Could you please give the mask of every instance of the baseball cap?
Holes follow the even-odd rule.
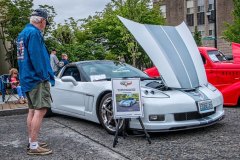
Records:
[[[46,10],[42,9],[37,9],[33,11],[31,15],[32,16],[38,16],[44,18],[46,21],[46,25],[47,25],[51,24],[48,22],[48,15]]]

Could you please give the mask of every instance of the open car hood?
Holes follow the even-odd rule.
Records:
[[[199,87],[201,85],[207,84],[207,79],[206,74],[202,60],[196,44],[188,28],[184,22],[178,26],[174,27],[170,26],[152,25],[144,24],[137,23],[119,16],[118,17],[139,43],[143,48],[146,52],[157,68],[165,82],[167,86],[172,88],[187,89],[191,89]]]

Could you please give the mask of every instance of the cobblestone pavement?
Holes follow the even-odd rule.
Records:
[[[0,117],[0,160],[11,159],[54,159],[58,160],[83,159],[110,159],[137,159],[152,160],[162,159],[166,160],[177,159],[175,160],[186,159],[192,160],[197,159],[221,159],[236,160],[240,159],[240,107],[233,108],[225,108],[226,115],[225,119],[215,125],[203,128],[185,131],[165,133],[155,133],[151,135],[152,144],[150,146],[143,137],[134,136],[130,135],[124,139],[120,136],[119,142],[116,148],[112,148],[113,136],[106,133],[106,132],[100,125],[79,119],[58,115],[53,117],[44,119],[43,126],[41,130],[40,137],[42,141],[47,141],[54,153],[51,155],[39,157],[40,156],[27,156],[26,151],[27,140],[26,133],[26,114],[22,115],[8,116]]]

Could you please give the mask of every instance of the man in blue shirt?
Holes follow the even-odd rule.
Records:
[[[55,81],[53,72],[50,63],[49,55],[43,39],[42,33],[48,24],[49,24],[47,20],[48,16],[46,11],[41,9],[36,9],[32,14],[30,18],[30,24],[27,24],[26,26],[19,35],[17,41],[17,55],[19,68],[19,72],[20,82],[24,93],[25,91],[28,99],[29,112],[28,113],[27,122],[29,139],[28,152],[29,155],[44,155],[52,153],[52,150],[46,148],[47,144],[38,142],[38,136],[42,121],[43,118],[47,111],[51,106],[50,82],[53,87]]]

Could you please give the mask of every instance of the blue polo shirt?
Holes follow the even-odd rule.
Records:
[[[53,86],[55,84],[54,75],[52,69],[50,65],[50,60],[48,52],[46,47],[44,41],[41,31],[38,28],[31,24],[28,24],[22,31],[19,35],[17,39],[17,56],[19,68],[19,75],[20,83],[23,92],[27,92],[32,90],[38,84],[45,81],[49,81]]]

